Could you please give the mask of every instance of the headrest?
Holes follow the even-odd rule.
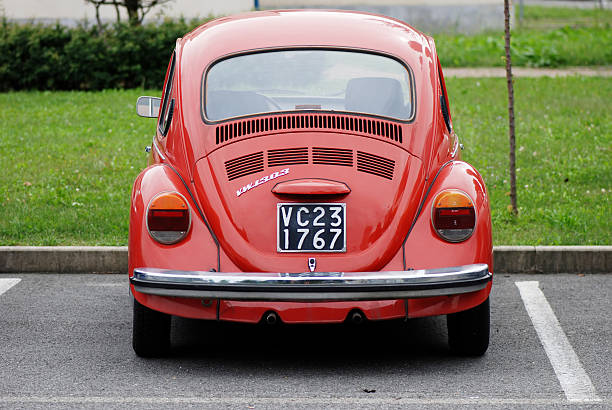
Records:
[[[347,111],[352,111],[379,115],[397,118],[406,119],[409,114],[404,102],[401,84],[398,80],[392,78],[376,77],[352,78],[347,85],[345,97],[345,107]]]

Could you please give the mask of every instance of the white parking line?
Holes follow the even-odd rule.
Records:
[[[540,289],[538,281],[514,282],[519,290],[522,299],[536,331],[555,372],[568,401],[573,402],[601,402],[592,383],[581,364],[543,293]]]
[[[21,281],[21,279],[17,278],[1,278],[0,281],[0,295],[1,295],[7,291]]]
[[[354,406],[370,408],[376,406],[386,406],[396,407],[420,405],[466,405],[499,406],[503,407],[514,406],[562,405],[567,402],[556,399],[541,398],[537,399],[523,398],[474,398],[446,397],[432,398],[390,397],[241,397],[217,397],[125,397],[115,396],[111,397],[97,396],[5,396],[0,398],[0,404],[20,404],[27,408],[27,404],[73,405],[78,404],[96,404],[123,405],[127,404],[160,405],[185,405],[248,406],[276,407],[291,405],[297,405],[313,407],[320,407],[324,405],[341,406]],[[605,405],[612,404],[611,400],[607,399],[600,402]]]

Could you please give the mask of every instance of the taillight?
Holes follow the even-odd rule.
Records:
[[[476,222],[476,215],[473,202],[467,194],[458,190],[446,190],[439,193],[436,197],[432,206],[432,222],[434,229],[441,238],[450,242],[460,242],[469,238],[472,234],[474,230]]]
[[[190,210],[187,201],[181,194],[174,192],[167,192],[159,194],[153,198],[149,204],[147,211],[147,228],[152,238],[163,244],[173,244],[183,239],[189,231],[191,219]]]

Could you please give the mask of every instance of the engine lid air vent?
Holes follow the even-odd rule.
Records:
[[[390,180],[393,178],[395,161],[369,153],[358,151],[357,154],[357,170],[379,176]]]
[[[301,148],[292,148],[282,149],[268,150],[267,153],[268,166],[276,166],[291,165],[308,164],[308,148],[305,147]]]
[[[312,147],[310,154],[308,147],[298,148],[276,149],[267,151],[267,167],[294,165],[331,165],[349,167],[354,167],[354,151],[350,149],[318,147]],[[264,163],[264,152],[260,151],[251,154],[245,155],[226,161],[225,165],[228,178],[231,181],[238,178],[263,171],[266,167]],[[394,174],[395,161],[381,156],[357,150],[357,171],[369,173],[392,181]]]
[[[326,165],[335,165],[353,167],[353,151],[349,149],[329,148],[313,147],[312,151],[313,159],[313,164]]]
[[[264,169],[264,161],[263,150],[255,153],[238,157],[234,159],[226,161],[225,165],[228,178],[230,181],[243,176],[263,171]]]
[[[215,132],[215,138],[216,144],[221,144],[233,139],[244,136],[280,130],[314,129],[341,130],[363,134],[380,136],[401,143],[403,139],[401,125],[393,122],[360,116],[321,114],[300,114],[298,115],[270,116],[234,121],[217,125]]]

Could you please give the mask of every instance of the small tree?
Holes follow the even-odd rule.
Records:
[[[510,199],[511,203],[509,209],[513,215],[518,215],[516,184],[516,161],[515,153],[516,149],[515,138],[514,98],[510,41],[510,23],[509,0],[504,0],[505,34],[506,73],[508,93],[509,130],[509,140],[510,150],[509,154],[510,182]]]
[[[95,8],[97,22],[100,27],[102,25],[99,13],[99,8],[104,5],[107,6],[114,6],[116,13],[117,21],[120,21],[120,7],[124,8],[127,12],[129,24],[133,26],[140,25],[147,14],[152,8],[168,3],[173,0],[83,0],[87,3],[92,4]]]

